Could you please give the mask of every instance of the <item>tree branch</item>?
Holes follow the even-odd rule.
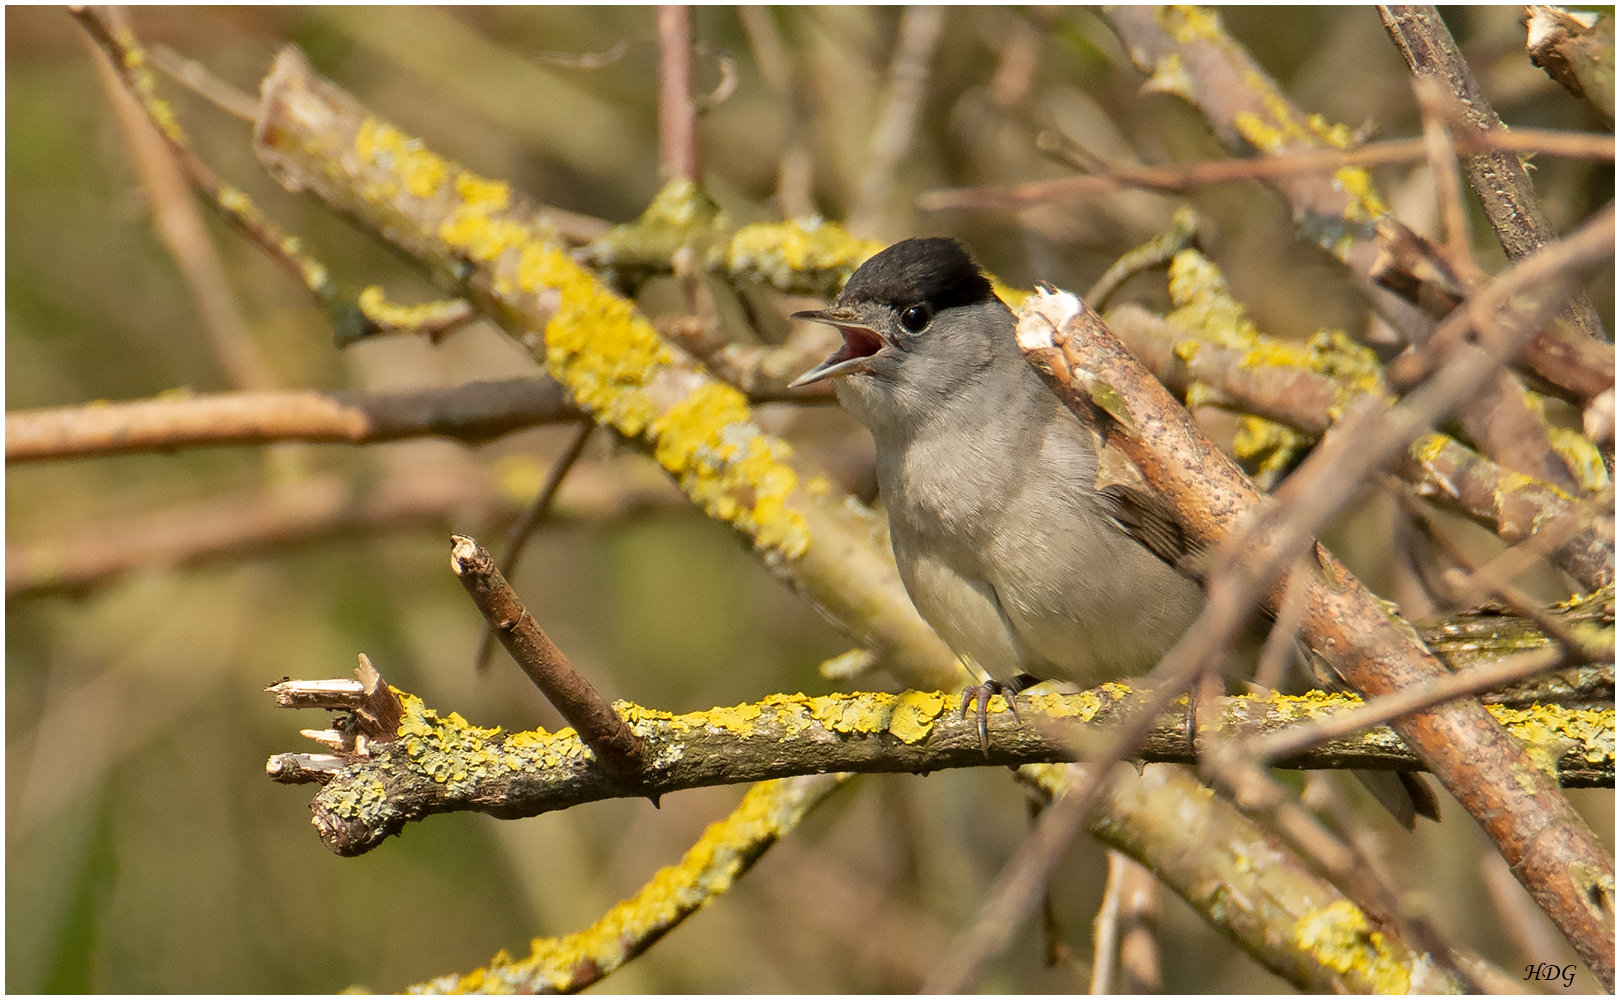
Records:
[[[1122,685],[1113,684],[1077,694],[1026,695],[1019,723],[1000,701],[992,700],[989,752],[980,747],[976,719],[961,717],[945,692],[773,695],[757,703],[676,716],[620,701],[614,707],[643,742],[648,763],[641,786],[627,785],[600,765],[573,731],[507,733],[440,716],[413,696],[401,693],[406,719],[394,744],[373,744],[370,757],[352,756],[341,770],[312,775],[298,763],[304,754],[278,754],[266,764],[270,776],[283,783],[325,782],[312,807],[324,843],[341,856],[366,853],[413,821],[445,812],[478,811],[506,818],[530,816],[607,798],[666,794],[690,788],[835,772],[924,773],[957,767],[1006,766],[1067,761],[1110,740],[1112,729],[1135,714],[1149,696]],[[1137,754],[1145,762],[1193,763],[1210,734],[1262,735],[1359,707],[1352,695],[1220,698],[1215,714],[1200,713],[1195,736],[1185,706],[1156,718]],[[1613,783],[1613,709],[1550,709],[1535,713],[1504,707],[1496,710],[1515,733],[1557,765],[1560,780],[1573,787],[1607,787]],[[1421,762],[1389,728],[1380,728],[1318,744],[1276,763],[1289,768],[1420,769]],[[381,794],[356,797],[379,781]]]
[[[451,388],[392,393],[299,391],[215,394],[13,412],[6,413],[6,464],[74,457],[92,457],[216,446],[258,445],[289,441],[366,444],[437,435],[476,445],[527,427],[578,420],[581,415],[559,383],[544,375],[500,381],[474,382]]]
[[[1041,296],[1025,306],[1020,323],[1019,342],[1066,403],[1087,421],[1102,407],[1120,433],[1109,432],[1176,513],[1191,537],[1208,545],[1222,544],[1248,567],[1249,579],[1269,591],[1276,575],[1302,553],[1314,555],[1320,570],[1308,578],[1303,630],[1307,643],[1327,658],[1341,678],[1367,695],[1384,694],[1442,672],[1431,652],[1310,536],[1349,498],[1367,471],[1429,424],[1464,401],[1495,368],[1460,357],[1385,417],[1375,418],[1370,406],[1339,431],[1339,447],[1319,447],[1283,490],[1288,517],[1281,520],[1238,468],[1207,440],[1158,382],[1136,364],[1101,320],[1066,293]],[[1510,866],[1603,982],[1613,979],[1613,937],[1603,930],[1613,864],[1578,814],[1475,701],[1458,701],[1399,720],[1394,726],[1490,835]],[[1199,641],[1209,608],[1177,646]],[[1215,605],[1219,588],[1212,572],[1209,604]],[[1232,541],[1244,523],[1241,546]]]

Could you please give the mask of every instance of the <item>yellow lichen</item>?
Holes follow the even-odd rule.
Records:
[[[1273,154],[1282,152],[1285,145],[1286,135],[1284,131],[1268,123],[1254,112],[1244,111],[1234,115],[1234,125],[1241,136],[1258,150]]]
[[[682,231],[689,231],[714,224],[722,219],[715,204],[695,181],[687,178],[675,178],[664,185],[636,223],[642,227],[661,227]]]
[[[1610,477],[1600,450],[1582,434],[1570,428],[1550,427],[1548,431],[1549,440],[1553,448],[1565,461],[1583,489],[1594,492],[1606,488],[1610,483]]]
[[[1352,223],[1370,223],[1388,214],[1387,207],[1378,196],[1369,173],[1364,167],[1342,167],[1333,174],[1334,187],[1348,195],[1344,212],[1345,220]]]
[[[744,704],[729,708],[715,708],[704,714],[707,724],[737,736],[746,736],[753,732],[755,723],[760,719],[762,712],[760,706],[753,704]]]
[[[841,227],[818,220],[790,220],[782,222],[749,225],[738,230],[724,247],[718,247],[713,252],[723,255],[724,268],[734,277],[761,281],[783,290],[811,290],[828,281],[832,275],[848,275],[866,260],[884,248],[881,242],[857,238]]]
[[[807,522],[787,501],[797,485],[797,473],[785,461],[789,454],[787,443],[768,437],[752,421],[746,398],[734,388],[714,381],[703,385],[653,421],[650,431],[655,441],[655,457],[680,483],[691,498],[710,514],[744,530],[761,550],[779,553],[789,559],[799,559],[810,546]]]
[[[1153,15],[1156,22],[1180,44],[1184,45],[1199,41],[1220,42],[1225,36],[1215,12],[1207,8],[1191,5],[1162,5],[1154,8]]]
[[[533,245],[534,235],[526,224],[502,215],[510,204],[510,190],[504,182],[487,180],[462,171],[457,176],[454,186],[460,200],[440,224],[438,235],[448,245],[472,260],[493,264],[507,250],[523,248]]]
[[[944,709],[945,701],[938,693],[928,692],[906,691],[894,702],[887,730],[906,744],[914,744],[927,737]]]
[[[1432,432],[1423,435],[1413,441],[1408,450],[1413,459],[1419,463],[1426,466],[1439,459],[1451,442],[1448,436]]]
[[[380,327],[407,330],[415,330],[440,321],[467,308],[463,300],[437,300],[413,306],[406,306],[390,301],[381,286],[371,285],[362,290],[357,297],[357,304],[364,316]]]
[[[1340,330],[1321,329],[1302,345],[1263,335],[1247,317],[1245,308],[1231,294],[1218,266],[1194,249],[1177,253],[1169,267],[1169,289],[1175,309],[1166,317],[1172,323],[1220,347],[1243,351],[1242,367],[1251,368],[1270,366],[1300,369],[1331,377],[1337,384],[1335,411],[1361,392],[1383,392],[1382,370],[1375,354]],[[1274,452],[1280,447],[1293,447],[1305,441],[1297,433],[1263,421],[1247,429],[1246,453],[1256,455]],[[1189,365],[1197,358],[1199,340],[1178,342],[1173,351]],[[1195,405],[1190,392],[1188,406]]]
[[[448,176],[450,168],[448,162],[426,148],[421,141],[378,119],[368,116],[357,131],[354,146],[356,153],[366,162],[383,168],[386,172],[402,181],[406,191],[418,198],[428,198],[436,194]]]
[[[1192,80],[1179,53],[1171,53],[1155,61],[1152,72],[1142,88],[1148,93],[1165,93],[1181,97],[1190,102],[1194,100],[1196,95]]]
[[[531,990],[537,977],[561,992],[573,983],[575,971],[590,977],[615,968],[629,958],[628,948],[640,944],[687,913],[726,891],[762,846],[770,843],[798,822],[803,813],[805,798],[790,781],[768,781],[753,786],[734,813],[710,826],[677,864],[661,869],[634,896],[617,904],[587,930],[559,937],[532,939],[530,956],[516,963],[502,952],[487,968],[466,975],[450,987],[457,993],[484,987],[489,978],[505,984],[525,983]]]
[[[1235,457],[1256,463],[1258,472],[1281,472],[1290,467],[1301,450],[1310,444],[1313,438],[1284,425],[1261,417],[1245,414],[1241,418],[1233,440],[1232,450]]]
[[[810,699],[809,705],[812,717],[829,731],[845,734],[859,733],[874,734],[884,730],[888,722],[888,704],[869,695],[834,694]]]
[[[1405,994],[1410,984],[1410,971],[1391,949],[1389,940],[1380,932],[1373,931],[1361,910],[1348,900],[1338,900],[1326,907],[1308,912],[1297,919],[1294,930],[1294,940],[1297,947],[1313,956],[1323,965],[1340,973],[1352,973],[1379,994]]]
[[[1615,748],[1615,712],[1614,708],[1574,709],[1536,703],[1527,708],[1490,704],[1487,709],[1516,737],[1523,742],[1532,761],[1543,770],[1555,776],[1558,772],[1558,759],[1573,746],[1583,748],[1583,755],[1588,762],[1599,763],[1614,756]]]

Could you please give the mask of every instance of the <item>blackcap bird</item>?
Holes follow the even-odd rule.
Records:
[[[877,472],[901,579],[918,611],[952,649],[989,674],[990,681],[964,693],[963,710],[977,697],[981,742],[987,744],[986,702],[992,693],[1003,693],[1011,707],[1018,691],[1040,679],[1065,679],[1087,687],[1149,672],[1197,616],[1205,599],[1199,582],[1183,570],[1188,550],[1180,527],[1153,495],[1101,472],[1095,436],[1045,385],[1015,344],[1015,318],[963,246],[951,238],[903,240],[870,258],[854,273],[832,306],[793,317],[832,324],[844,335],[841,349],[792,383],[797,387],[830,378],[842,406],[873,433]]]

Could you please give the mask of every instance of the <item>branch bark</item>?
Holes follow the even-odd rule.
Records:
[[[502,381],[474,382],[451,388],[392,393],[294,391],[214,394],[12,412],[6,414],[6,463],[164,451],[195,447],[257,445],[289,441],[366,444],[437,435],[476,445],[527,427],[578,420],[582,415],[556,381],[543,375]]]
[[[530,816],[607,798],[664,794],[685,789],[833,772],[923,773],[959,767],[1006,766],[1074,760],[1111,739],[1111,731],[1148,700],[1144,693],[1115,683],[1082,693],[1026,696],[1019,723],[1000,701],[992,701],[989,753],[979,743],[976,718],[962,718],[945,692],[855,693],[816,697],[775,695],[757,703],[678,716],[619,701],[614,707],[643,742],[647,765],[640,785],[628,785],[586,753],[585,744],[571,731],[507,733],[440,716],[413,696],[402,694],[406,720],[395,743],[372,746],[370,757],[350,759],[342,770],[313,773],[301,765],[302,754],[278,754],[267,763],[268,774],[284,783],[325,782],[312,805],[323,841],[338,855],[366,853],[413,821],[445,812],[478,811],[506,818]],[[1137,755],[1145,762],[1193,763],[1210,735],[1264,735],[1359,707],[1353,696],[1313,695],[1221,698],[1214,713],[1199,712],[1197,735],[1185,706],[1156,719]],[[1574,787],[1607,787],[1613,783],[1613,710],[1580,709],[1537,712],[1505,707],[1496,709],[1515,733],[1555,761],[1560,779]],[[1322,743],[1276,763],[1287,768],[1420,769],[1420,761],[1391,729],[1380,728]],[[357,797],[380,781],[381,796]]]
[[[1302,635],[1349,685],[1367,695],[1380,695],[1440,674],[1444,670],[1409,627],[1395,617],[1312,537],[1373,465],[1465,399],[1495,368],[1460,357],[1383,419],[1368,416],[1341,433],[1340,448],[1319,448],[1286,486],[1288,519],[1270,518],[1266,500],[1234,463],[1211,444],[1157,381],[1137,364],[1100,319],[1065,292],[1031,299],[1020,318],[1019,342],[1059,395],[1083,420],[1096,421],[1099,405],[1117,432],[1110,433],[1197,541],[1213,546],[1228,543],[1230,556],[1251,567],[1254,581],[1270,581],[1302,553],[1318,562],[1307,582]],[[1613,861],[1560,792],[1477,702],[1464,700],[1405,717],[1394,727],[1484,828],[1517,876],[1603,982],[1613,982],[1613,936],[1606,928],[1612,905]],[[1273,608],[1281,601],[1280,586],[1272,594]],[[1346,454],[1347,440],[1355,440],[1355,454]]]

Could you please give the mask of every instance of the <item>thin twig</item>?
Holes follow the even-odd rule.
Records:
[[[1111,880],[1118,860],[1121,928],[1119,948],[1120,990],[1122,994],[1156,994],[1162,992],[1163,985],[1159,954],[1158,927],[1160,884],[1151,871],[1122,853],[1111,852],[1109,858]]]
[[[612,707],[574,667],[522,605],[487,551],[467,536],[452,535],[452,568],[511,656],[596,755],[604,768],[618,777],[631,780],[643,767],[641,741]]]
[[[609,49],[599,53],[579,53],[544,50],[535,52],[531,56],[535,61],[567,68],[584,69],[599,69],[614,65],[627,54],[631,46],[630,39],[622,39]]]
[[[339,298],[326,267],[302,251],[300,242],[261,214],[244,192],[224,183],[193,151],[170,106],[155,94],[155,83],[146,65],[145,54],[130,32],[119,32],[95,7],[71,6],[69,10],[107,54],[126,87],[138,100],[173,152],[176,160],[191,182],[208,197],[230,224],[244,234],[306,286],[324,304],[334,303]]]
[[[1465,280],[1472,284],[1478,283],[1486,277],[1473,262],[1471,230],[1461,188],[1456,148],[1446,127],[1446,95],[1437,82],[1429,78],[1414,78],[1413,87],[1422,115],[1424,139],[1429,167],[1437,197],[1446,246],[1450,255],[1449,265]]]
[[[1299,629],[1304,614],[1307,592],[1306,579],[1310,571],[1308,562],[1301,560],[1292,569],[1274,622],[1263,645],[1253,682],[1259,688],[1273,690],[1282,687],[1295,654]]]
[[[129,573],[158,568],[187,568],[239,561],[334,539],[442,528],[446,523],[501,523],[516,511],[476,465],[457,463],[450,467],[414,464],[379,483],[324,475],[282,486],[180,505],[149,515],[123,511],[66,536],[8,542],[6,554],[6,598],[83,590],[107,584]],[[629,475],[630,468],[610,474],[578,469],[570,478],[569,517],[610,523],[656,511],[685,514],[691,509],[684,496],[662,477]]]
[[[1130,251],[1118,258],[1086,292],[1084,299],[1092,308],[1101,311],[1115,292],[1134,275],[1169,262],[1178,253],[1195,245],[1197,241],[1197,215],[1192,209],[1184,206],[1176,210],[1166,231],[1145,244]]]
[[[1093,958],[1089,991],[1091,995],[1110,995],[1118,947],[1122,866],[1125,857],[1117,851],[1110,850],[1107,855],[1107,871],[1104,896],[1093,921]]]
[[[1455,699],[1477,694],[1576,662],[1596,662],[1604,655],[1600,649],[1588,648],[1585,656],[1572,656],[1554,646],[1509,657],[1495,663],[1475,667],[1462,674],[1446,674],[1374,699],[1361,708],[1343,712],[1322,720],[1280,731],[1251,741],[1241,750],[1245,755],[1262,762],[1285,760],[1307,748],[1409,715]],[[1612,642],[1608,652],[1612,657]]]
[[[510,577],[514,572],[528,541],[549,516],[563,481],[582,454],[595,424],[588,420],[581,422],[569,444],[553,464],[533,502],[508,531],[497,566],[501,575]],[[479,646],[475,658],[475,670],[482,672],[487,670],[494,647],[495,635],[487,621],[481,633]]]
[[[213,74],[200,62],[183,57],[166,45],[154,44],[148,51],[153,63],[174,79],[226,112],[249,122],[256,121],[258,114],[258,102],[257,98]]]
[[[927,191],[918,198],[918,208],[928,211],[947,209],[1012,209],[1036,204],[1098,196],[1133,186],[1178,194],[1209,185],[1330,172],[1346,166],[1366,166],[1422,160],[1428,156],[1425,139],[1420,137],[1376,142],[1346,150],[1328,149],[1295,151],[1247,159],[1227,159],[1155,166],[1100,162],[1092,174],[1017,184]],[[1484,150],[1610,160],[1614,159],[1614,136],[1526,129],[1456,138],[1458,152]]]
[[[657,27],[659,43],[659,144],[661,172],[665,181],[680,179],[694,181],[699,177],[696,118],[691,92],[691,52],[690,9],[687,5],[664,5],[657,7]]]

